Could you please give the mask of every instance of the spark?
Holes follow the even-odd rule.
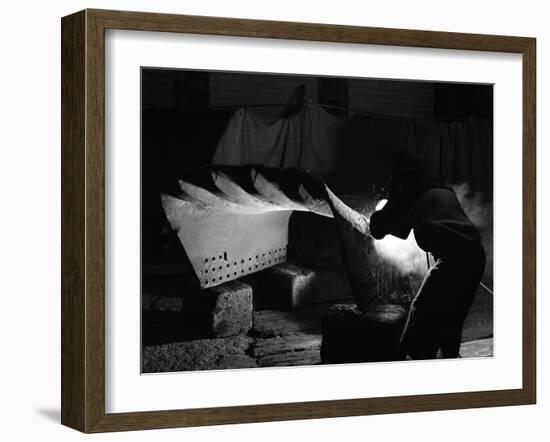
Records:
[[[389,201],[386,199],[381,199],[377,204],[375,208],[376,212],[377,211],[381,210],[387,203]]]

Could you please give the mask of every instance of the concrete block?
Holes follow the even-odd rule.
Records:
[[[354,305],[344,305],[340,304],[332,307],[322,319],[322,332],[323,336],[321,348],[321,359],[323,364],[340,363],[369,362],[402,360],[404,356],[401,352],[399,342],[406,320],[406,311],[402,306],[389,304],[379,305],[366,312],[362,312]]]
[[[316,277],[315,272],[309,269],[291,264],[285,263],[270,268],[258,273],[250,280],[254,287],[254,304],[256,308],[262,308],[277,309],[289,311],[305,307],[313,300],[314,294],[314,285]]]

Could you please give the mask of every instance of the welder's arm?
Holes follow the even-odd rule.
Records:
[[[408,219],[407,214],[394,209],[390,206],[386,205],[383,209],[375,212],[371,215],[370,222],[370,234],[376,239],[381,239],[389,234],[405,240],[412,230],[412,226]]]
[[[370,232],[372,236],[376,239],[381,239],[387,235],[389,231],[387,220],[387,217],[385,217],[381,210],[375,212],[371,215],[370,222]]]

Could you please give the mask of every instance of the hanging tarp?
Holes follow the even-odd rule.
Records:
[[[217,146],[213,157],[212,164],[217,165],[230,165],[261,164],[267,166],[282,168],[295,167],[307,169],[313,174],[326,180],[334,173],[335,162],[338,152],[338,131],[344,123],[344,119],[333,116],[318,105],[306,104],[297,113],[269,122],[249,109],[240,109],[234,114]]]
[[[304,168],[337,188],[347,192],[362,191],[361,186],[371,179],[375,181],[391,172],[389,161],[392,151],[403,150],[413,154],[426,163],[434,176],[442,176],[452,183],[468,183],[472,190],[481,191],[490,199],[492,191],[492,126],[488,121],[466,120],[449,121],[380,116],[357,113],[348,119],[333,116],[320,105],[306,104],[296,113],[271,121],[267,121],[250,109],[240,109],[235,112],[216,147],[211,164],[218,165],[233,165],[256,164],[282,168],[293,167]]]

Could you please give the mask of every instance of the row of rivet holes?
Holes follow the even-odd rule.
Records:
[[[273,263],[282,262],[285,258],[284,250],[285,251],[287,247],[281,247],[283,248],[276,249],[275,252],[271,251],[268,252],[268,255],[273,255],[272,259],[268,259],[270,260],[263,266]],[[206,280],[205,283],[220,281],[224,279],[223,275],[217,278],[212,278],[212,280]],[[263,267],[255,263],[254,268],[257,269]],[[231,273],[227,273],[225,277],[227,279],[231,277]],[[225,255],[219,255],[219,260],[223,260]],[[241,264],[245,264],[246,260],[241,258]],[[243,274],[245,273],[245,269],[241,269],[240,273]],[[209,263],[209,258],[205,258],[205,263]],[[219,266],[217,270],[222,270],[224,266]],[[237,276],[239,272],[233,272],[233,276]],[[256,260],[260,258],[260,255],[256,255],[255,258]],[[252,262],[252,257],[249,257],[247,261]],[[248,269],[249,272],[253,270],[251,265]],[[217,257],[213,257],[210,261],[215,261]],[[234,266],[238,265],[238,261],[234,261]],[[276,252],[283,253],[276,257]],[[226,268],[230,268],[230,264],[226,264]],[[215,273],[216,269],[215,267],[211,271]],[[261,257],[265,257],[265,253],[262,253]],[[204,273],[207,274],[209,270],[205,270]]]

